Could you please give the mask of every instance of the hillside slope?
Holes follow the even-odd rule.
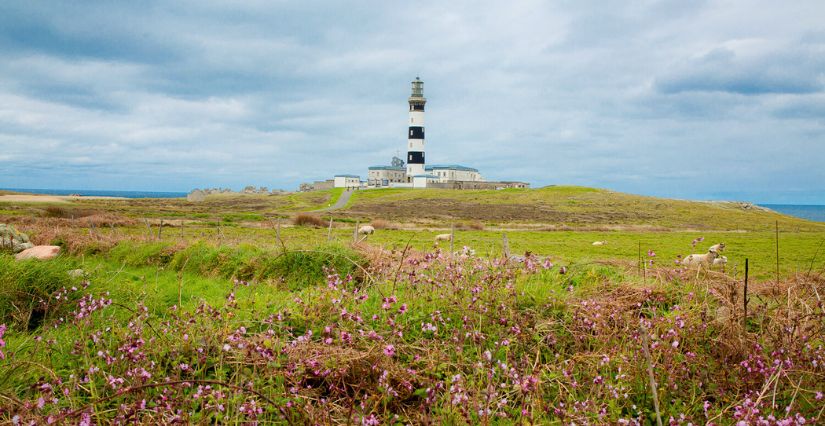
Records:
[[[773,227],[777,220],[783,228],[804,231],[825,231],[825,225],[781,214],[746,203],[685,201],[635,195],[600,189],[568,186],[554,186],[536,189],[517,189],[473,191],[387,189],[359,191],[354,194],[345,212],[349,215],[412,222],[437,222],[461,220],[473,220],[491,223],[543,224],[560,228],[615,227],[714,230],[763,230]]]

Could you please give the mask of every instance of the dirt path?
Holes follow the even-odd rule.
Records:
[[[354,190],[345,190],[340,196],[334,205],[326,208],[315,210],[317,212],[331,211],[340,209],[346,206]]]

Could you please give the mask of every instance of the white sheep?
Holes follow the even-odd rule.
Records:
[[[707,266],[711,265],[714,261],[719,255],[716,251],[709,251],[708,253],[702,254],[691,254],[685,257],[681,262],[682,265],[687,266],[699,266],[703,265]]]
[[[714,266],[718,266],[722,268],[724,268],[727,262],[727,257],[725,256],[720,256],[714,259],[713,260],[712,265]]]
[[[710,247],[708,251],[710,252],[721,253],[725,248],[725,244],[723,243],[719,243]]]
[[[452,234],[448,233],[446,234],[439,234],[435,236],[435,242],[437,243],[440,241],[451,241],[452,239]]]
[[[607,244],[607,241],[596,241],[591,244],[594,246],[603,246]]]
[[[374,233],[375,232],[375,228],[373,226],[369,225],[364,225],[359,228],[357,232],[362,235],[369,235]]]

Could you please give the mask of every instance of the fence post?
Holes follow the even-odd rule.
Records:
[[[776,252],[776,282],[778,285],[779,281],[779,236],[778,219],[775,223],[775,230]]]
[[[328,232],[328,242],[331,241],[331,234],[332,230],[333,220],[332,215],[330,218]]]
[[[503,233],[503,243],[502,241],[503,247],[503,251],[505,258],[505,259],[509,260],[510,256],[510,252],[508,240],[506,233]]]
[[[454,252],[454,224],[451,224],[450,241],[450,254],[452,255]]]
[[[356,221],[356,223],[353,234],[353,243],[357,243],[358,241],[358,230],[360,223],[359,221]]]
[[[748,292],[748,287],[749,265],[749,261],[747,257],[745,260],[744,284],[743,301],[744,314],[743,317],[743,329],[746,329],[747,319]]]

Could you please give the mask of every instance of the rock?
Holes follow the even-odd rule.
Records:
[[[192,191],[187,195],[187,201],[194,202],[201,202],[205,200],[206,194],[203,190],[196,189]]]
[[[29,241],[29,237],[25,234],[17,231],[12,225],[0,224],[0,249],[11,249],[12,253],[17,253],[33,247],[33,244]]]
[[[34,247],[26,249],[17,254],[15,257],[18,260],[28,259],[32,258],[42,260],[52,259],[58,255],[61,249],[59,246],[34,246]]]

